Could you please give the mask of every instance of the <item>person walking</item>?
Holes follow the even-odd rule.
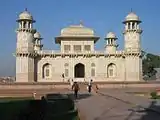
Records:
[[[80,88],[79,87],[78,83],[76,82],[75,81],[72,87],[72,90],[74,90],[74,96],[77,100],[78,94],[78,92]]]
[[[36,92],[33,92],[32,94],[34,99],[36,99]]]
[[[97,84],[96,85],[96,93],[98,93],[99,88]]]
[[[88,84],[88,92],[91,93],[92,85],[92,81],[94,80],[91,79]]]
[[[64,81],[65,76],[63,72],[62,75],[63,83]]]
[[[71,90],[73,85],[74,84],[73,79],[70,79],[70,80]]]

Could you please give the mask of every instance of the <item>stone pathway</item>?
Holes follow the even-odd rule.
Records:
[[[127,94],[126,92],[128,91],[120,90],[109,90],[105,91],[107,90],[103,90],[99,92],[101,93],[101,94],[105,96],[109,96],[114,98],[118,100],[121,100],[122,102],[126,102],[126,103],[135,105],[136,106],[140,106],[144,108],[149,108],[160,113],[160,108],[156,106],[160,106],[160,101],[158,100],[155,101],[155,100],[148,99],[147,97],[136,96],[132,94]]]
[[[129,114],[130,113],[126,110],[131,107],[127,105],[123,106],[119,106],[122,105],[117,102],[117,103],[110,98],[107,99],[107,101],[104,97],[100,96],[93,96],[91,97],[86,99],[80,100],[81,101],[77,102],[77,105],[80,110],[81,114],[85,115],[86,120],[106,120],[106,118],[110,116],[115,116],[116,118],[116,115],[123,115],[125,116]],[[121,107],[121,109],[117,109],[120,107]],[[116,114],[112,114],[114,113],[116,112]]]
[[[113,91],[109,90],[105,91],[104,89],[104,91],[100,91],[101,94],[93,95],[94,96],[89,96],[83,99],[77,100],[79,101],[75,103],[80,111],[81,115],[82,113],[85,119],[83,120],[153,120],[153,116],[154,118],[154,120],[160,120],[160,114],[154,111],[148,110],[150,111],[147,111],[143,109],[138,109],[136,105],[142,105],[142,107],[144,107],[149,108],[151,105],[151,101],[143,97],[136,96],[127,94],[122,91],[117,90]],[[157,109],[159,109],[158,106]]]

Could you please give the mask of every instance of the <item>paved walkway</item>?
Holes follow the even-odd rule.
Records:
[[[115,99],[119,100],[123,102],[127,102],[126,103],[138,106],[140,106],[147,109],[148,108],[149,108],[156,111],[160,113],[160,109],[156,106],[160,106],[160,101],[158,100],[154,101],[156,100],[147,99],[149,98],[145,97],[137,96],[133,94],[126,94],[128,93],[125,93],[129,91],[119,90],[104,90],[100,91],[100,95],[101,94],[105,96],[109,96],[114,98]],[[136,89],[135,91],[137,91]]]
[[[131,95],[126,94],[124,91],[114,90],[107,90],[109,89],[100,91],[100,94],[95,95],[95,93],[93,96],[89,96],[83,99],[83,98],[79,100],[78,101],[76,104],[79,109],[81,113],[85,118],[85,120],[127,120],[154,120],[160,120],[160,114],[154,111],[148,110],[150,111],[147,111],[141,108],[142,109],[138,109],[136,105],[140,105],[145,108],[154,108],[154,107],[158,110],[160,109],[155,105],[151,104],[152,101],[144,97],[142,97]]]
[[[130,112],[127,111],[130,106],[131,105],[123,105],[122,103],[120,104],[112,99],[110,98],[107,99],[107,101],[104,97],[100,96],[93,96],[91,97],[86,99],[80,100],[81,101],[77,103],[77,105],[80,110],[81,114],[83,114],[85,118],[85,120],[107,120],[105,119],[110,118],[110,120],[112,120],[111,117],[117,118],[115,117],[117,116],[119,118],[118,116],[121,115],[122,120],[126,117],[124,116],[128,116]]]

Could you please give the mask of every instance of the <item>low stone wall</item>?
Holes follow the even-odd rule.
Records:
[[[104,82],[106,83],[102,82],[96,82],[93,84],[97,84],[99,88],[125,88],[123,87],[132,88],[155,88],[160,87],[160,81],[146,81],[148,82],[144,81],[137,82],[133,81],[134,82],[130,81],[132,82]]]
[[[42,82],[44,83],[0,83],[0,89],[55,89],[53,88],[59,89],[63,89],[67,88],[66,89],[70,88],[70,84],[66,82],[67,83],[62,82],[56,83],[58,82],[54,83],[46,83]],[[143,81],[139,82],[94,82],[93,84],[99,85],[97,86],[100,88],[122,88],[126,87],[131,88],[146,88],[144,87],[149,88],[160,88],[160,81],[154,81],[148,82]],[[85,83],[80,83],[83,84]]]
[[[97,84],[98,86],[98,88],[125,88],[123,87],[132,88],[155,88],[159,87],[160,89],[160,84]]]
[[[63,89],[68,88],[71,86],[69,84],[65,83],[61,84],[63,83],[56,83],[58,84],[50,83],[1,83],[0,85],[0,89],[34,89],[32,90],[37,89],[55,89],[53,88],[59,89]]]

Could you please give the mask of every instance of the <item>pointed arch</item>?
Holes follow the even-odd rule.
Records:
[[[45,63],[42,68],[42,78],[46,79],[47,78],[51,78],[51,64],[47,63]]]
[[[75,78],[84,78],[85,76],[85,65],[81,63],[79,63],[75,65],[74,68],[74,72],[75,70],[74,74]]]
[[[112,78],[116,77],[117,75],[117,68],[115,64],[114,63],[110,63],[109,65],[108,63],[107,70],[107,77]]]

